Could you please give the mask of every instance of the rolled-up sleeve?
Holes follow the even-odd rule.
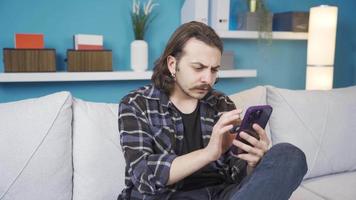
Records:
[[[160,153],[155,152],[153,147],[156,142],[148,121],[142,110],[138,106],[133,103],[121,102],[119,106],[119,112],[118,123],[119,127],[120,141],[126,162],[126,170],[130,177],[132,182],[138,191],[143,194],[159,194],[166,191],[166,187],[169,177],[170,168],[173,161],[178,155],[170,154],[167,152]]]

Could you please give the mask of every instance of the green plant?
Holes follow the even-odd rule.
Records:
[[[248,8],[250,12],[254,12],[262,10],[264,10],[268,11],[267,7],[265,5],[265,1],[263,0],[246,0],[246,3]]]
[[[154,7],[158,5],[158,4],[153,2],[153,0],[149,0],[144,3],[143,3],[139,0],[133,0],[131,17],[132,19],[133,30],[135,35],[135,39],[138,40],[143,40],[145,35],[146,30],[148,29],[148,25],[153,21],[154,16],[152,16],[152,11]]]
[[[246,0],[246,2],[249,12],[255,12],[256,11],[257,1],[258,0]]]

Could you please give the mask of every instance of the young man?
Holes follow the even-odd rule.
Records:
[[[126,161],[126,187],[118,199],[200,199],[236,199],[240,200],[267,199],[279,200],[288,198],[299,185],[307,170],[304,153],[291,144],[278,144],[269,149],[270,142],[264,129],[254,123],[253,129],[259,134],[259,140],[242,131],[240,136],[250,143],[250,146],[235,139],[236,135],[230,131],[234,125],[238,125],[241,121],[240,116],[241,112],[228,97],[219,92],[212,89],[218,75],[223,47],[222,42],[215,32],[210,27],[198,22],[190,22],[179,27],[171,37],[162,55],[156,63],[152,78],[153,83],[132,92],[122,99],[119,108],[119,131],[122,147]],[[238,155],[233,155],[230,150],[233,145],[246,152]]]

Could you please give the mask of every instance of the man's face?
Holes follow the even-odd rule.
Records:
[[[176,62],[175,67],[176,68],[170,67],[171,73],[175,73],[176,77],[176,84],[174,89],[174,93],[178,93],[180,97],[189,98],[202,99],[211,89],[216,80],[218,71],[220,66],[221,57],[221,53],[218,48],[212,47],[194,38],[190,38],[192,39],[188,40],[183,50],[183,55],[180,60],[178,64]]]

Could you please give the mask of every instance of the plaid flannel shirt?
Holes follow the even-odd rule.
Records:
[[[132,92],[122,99],[119,106],[119,110],[118,123],[119,127],[120,141],[126,162],[125,177],[125,187],[118,199],[169,199],[170,195],[178,189],[179,183],[167,186],[170,169],[173,160],[182,153],[183,129],[183,124],[182,119],[179,113],[174,107],[167,95],[150,84]],[[221,112],[228,111],[235,109],[234,103],[226,96],[218,92],[213,90],[206,95],[200,102],[201,128],[204,148],[208,144],[212,131],[213,127],[218,120]],[[238,183],[245,175],[246,162],[229,155],[231,154],[229,150],[216,161],[209,164],[211,168],[224,175],[227,183]]]

